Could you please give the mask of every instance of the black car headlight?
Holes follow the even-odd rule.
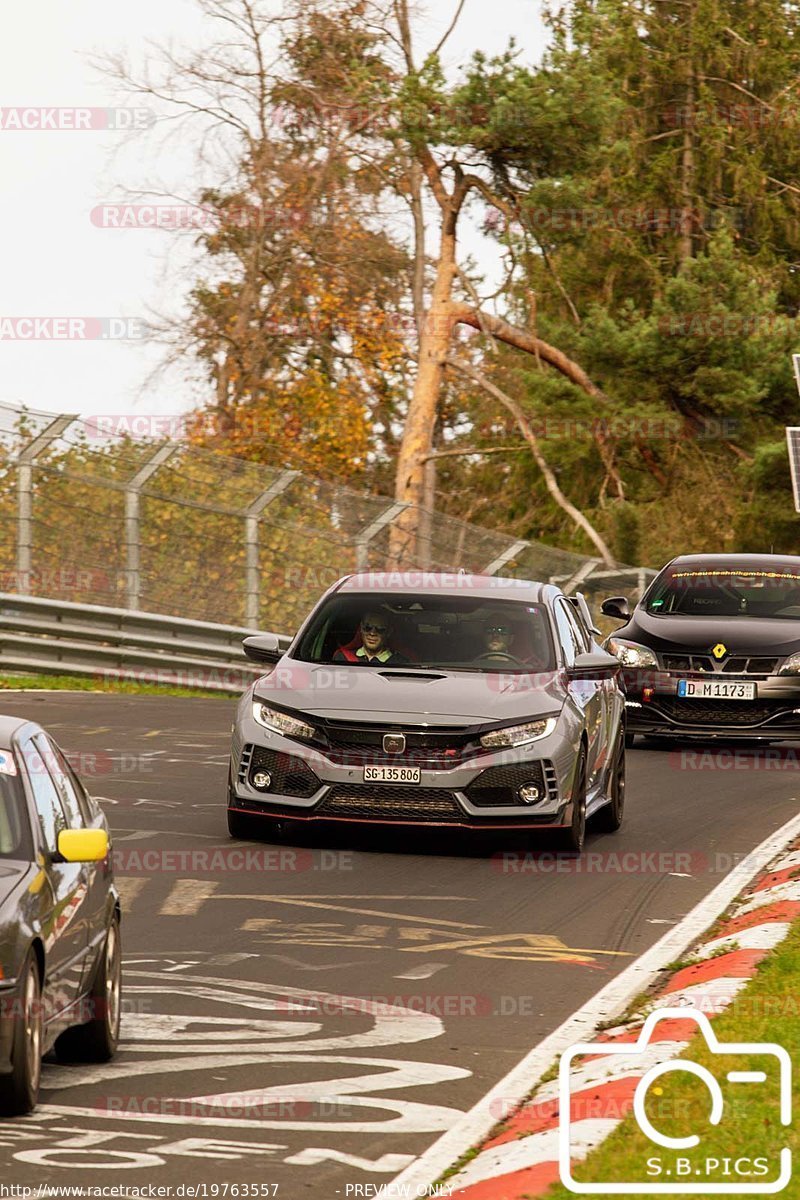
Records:
[[[658,667],[656,655],[647,647],[634,642],[611,636],[606,643],[608,651],[616,656],[624,667],[643,668]]]
[[[315,731],[314,727],[303,721],[282,711],[275,709],[255,699],[252,708],[254,720],[263,727],[270,730],[291,738],[306,740],[313,738]]]
[[[777,673],[780,675],[787,675],[796,676],[800,675],[800,653],[794,653],[785,659]]]
[[[544,738],[550,735],[556,727],[557,717],[549,717],[515,726],[507,727],[495,730],[481,736],[480,743],[484,748],[497,748],[518,747]]]

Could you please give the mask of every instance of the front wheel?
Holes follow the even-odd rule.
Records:
[[[572,817],[570,826],[561,832],[559,839],[559,846],[562,850],[575,854],[581,854],[584,848],[586,829],[587,784],[587,773],[586,750],[581,748],[576,770],[572,801]]]
[[[57,1039],[55,1049],[61,1061],[106,1062],[114,1057],[119,1043],[121,1015],[121,986],[122,980],[121,947],[119,921],[116,914],[111,922],[106,936],[92,989],[87,999],[92,1017],[87,1023],[68,1029]]]
[[[618,741],[614,757],[609,783],[610,800],[601,808],[594,819],[596,828],[600,831],[611,833],[618,831],[622,824],[624,812],[625,794],[626,764],[625,748],[626,742],[621,736]]]
[[[43,1040],[41,983],[38,965],[33,953],[29,952],[21,973],[19,990],[12,1015],[13,1027],[11,1058],[11,1074],[0,1077],[0,1113],[4,1116],[22,1116],[32,1112],[38,1101]]]

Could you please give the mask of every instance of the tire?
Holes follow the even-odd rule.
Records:
[[[573,789],[572,812],[572,818],[570,826],[561,832],[558,842],[559,849],[575,855],[581,854],[584,847],[586,828],[587,776],[586,750],[582,746],[576,767],[575,784]]]
[[[55,1049],[59,1060],[77,1062],[106,1062],[113,1058],[118,1047],[120,1030],[122,971],[119,920],[115,914],[107,932],[89,999],[93,1016],[89,1022],[66,1030],[56,1041]]]
[[[11,1018],[14,1024],[11,1057],[12,1069],[10,1075],[0,1076],[0,1113],[4,1116],[23,1116],[33,1111],[38,1101],[43,1041],[41,981],[38,964],[33,953],[28,952],[20,977],[20,988]]]
[[[636,734],[631,732],[625,732],[624,743],[626,748],[633,748],[635,744],[636,740]]]
[[[614,755],[610,781],[610,801],[599,810],[594,818],[595,828],[599,831],[607,833],[613,833],[618,831],[622,824],[624,815],[625,794],[626,761],[625,750],[627,739],[627,734],[625,739],[619,738]]]

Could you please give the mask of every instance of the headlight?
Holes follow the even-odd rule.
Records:
[[[789,656],[783,663],[778,672],[779,675],[800,675],[800,653],[796,653]]]
[[[556,716],[516,726],[499,729],[481,736],[480,743],[484,748],[518,747],[543,738],[549,736],[555,728],[557,721]]]
[[[638,668],[653,667],[657,668],[658,664],[657,659],[653,651],[646,647],[633,642],[611,636],[608,640],[606,645],[609,652],[615,655],[624,666]]]
[[[314,727],[288,714],[270,707],[256,700],[253,704],[253,718],[260,725],[270,730],[288,737],[303,739],[311,739],[315,733]]]

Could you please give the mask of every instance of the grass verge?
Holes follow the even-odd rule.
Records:
[[[683,1071],[663,1076],[648,1089],[645,1111],[655,1127],[668,1137],[699,1136],[697,1148],[674,1150],[660,1147],[645,1136],[632,1114],[574,1172],[576,1180],[588,1183],[712,1183],[743,1186],[743,1191],[730,1194],[746,1195],[745,1186],[777,1179],[780,1149],[789,1146],[795,1159],[800,1149],[800,1132],[780,1124],[778,1064],[774,1057],[764,1054],[753,1057],[713,1054],[699,1034],[681,1057],[708,1069],[720,1084],[724,1101],[723,1119],[716,1127],[709,1122],[711,1097],[703,1081]],[[775,1043],[785,1048],[794,1062],[800,1061],[800,925],[798,921],[784,942],[763,960],[759,972],[724,1012],[711,1021],[719,1042]],[[766,1071],[766,1082],[730,1082],[726,1075],[731,1071]],[[800,1194],[800,1180],[796,1177],[780,1195],[795,1200]],[[556,1184],[547,1195],[562,1200],[575,1194]],[[800,1100],[800,1079],[794,1071],[793,1111]]]
[[[77,676],[0,674],[0,691],[55,690],[79,691],[92,693],[215,698],[232,702],[235,698],[234,694],[165,684],[142,683],[132,680],[106,680],[101,678]]]

